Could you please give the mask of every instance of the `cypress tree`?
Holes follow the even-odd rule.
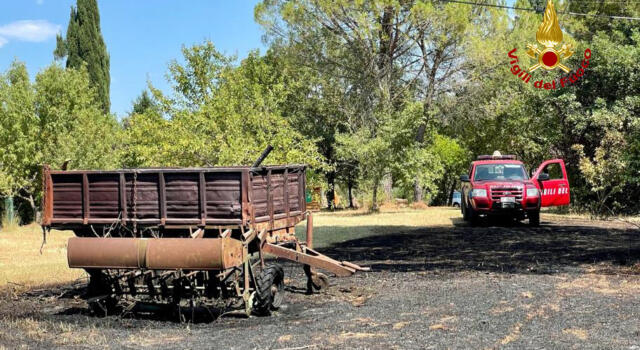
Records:
[[[141,94],[133,101],[131,114],[143,114],[148,111],[157,111],[158,106],[154,100],[150,96],[147,90],[143,90]]]
[[[92,86],[96,89],[99,100],[105,113],[109,113],[110,109],[110,70],[109,56],[101,32],[97,0],[77,0],[76,7],[71,8],[70,18],[65,39],[58,35],[54,56],[57,60],[66,57],[66,68],[79,68],[86,64]]]

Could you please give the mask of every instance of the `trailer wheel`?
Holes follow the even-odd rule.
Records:
[[[114,315],[116,312],[118,301],[113,295],[113,291],[110,283],[106,275],[100,271],[90,272],[90,279],[87,288],[87,295],[89,308],[95,315],[102,316]]]
[[[271,265],[267,265],[256,278],[256,291],[253,304],[254,313],[260,316],[269,316],[272,310],[277,310],[282,304],[284,297],[284,271],[280,265],[273,264]]]
[[[321,291],[326,290],[329,286],[330,285],[329,281],[329,277],[322,273],[315,273],[312,277],[312,282],[313,288],[317,291]]]

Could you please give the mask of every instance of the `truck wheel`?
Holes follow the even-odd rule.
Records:
[[[469,222],[472,226],[474,226],[478,224],[478,219],[479,219],[478,215],[475,211],[472,206],[463,205],[463,209],[464,207],[464,212],[463,216],[465,221]]]
[[[469,221],[470,221],[469,215],[468,211],[467,206],[466,204],[462,205],[461,204],[461,209],[463,217],[463,220],[468,222]]]
[[[471,226],[475,226],[478,225],[479,221],[479,216],[476,212],[471,206],[469,209],[468,207],[469,217],[469,221],[471,224]]]
[[[536,227],[540,225],[540,211],[536,210],[537,211],[532,211],[528,212],[529,223],[531,227],[532,226]]]
[[[260,316],[267,316],[271,314],[271,310],[277,310],[282,304],[284,296],[284,272],[281,266],[273,264],[265,267],[259,276],[256,277],[256,293],[254,299],[253,307],[254,313]]]

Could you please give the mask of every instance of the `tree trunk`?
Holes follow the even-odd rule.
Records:
[[[353,183],[350,181],[349,180],[347,184],[348,188],[348,192],[349,208],[352,209],[354,208],[353,201],[353,193],[352,195]]]
[[[456,182],[455,180],[454,180],[451,185],[448,197],[448,201],[449,205],[452,205],[453,203],[453,197],[452,197],[455,190]]]
[[[392,186],[393,182],[392,175],[388,174],[384,176],[382,181],[383,185],[383,189],[385,197],[384,200],[387,201],[392,201],[393,199]]]
[[[5,213],[4,217],[6,218],[7,224],[11,224],[14,220],[15,215],[13,197],[11,196],[6,196],[4,200],[4,205]]]
[[[434,54],[432,54],[433,58],[433,63],[428,72],[428,82],[425,97],[423,103],[423,119],[418,127],[415,140],[419,144],[423,144],[424,142],[426,132],[428,127],[431,123],[429,112],[434,95],[437,81],[435,81],[437,72],[440,66],[442,58],[442,50],[436,49]],[[422,201],[422,188],[417,177],[414,180],[414,201]],[[427,57],[430,56],[429,52],[422,39],[422,35],[425,34],[421,32],[421,36],[419,44],[424,62],[427,62]]]
[[[423,193],[422,188],[417,177],[414,180],[414,186],[413,184],[414,190],[414,202],[418,202],[423,200]]]
[[[377,199],[379,180],[377,179],[375,180],[374,181],[372,199],[371,211],[374,212],[375,212],[379,211],[378,202],[377,204],[378,197]]]
[[[29,203],[32,210],[33,220],[37,223],[41,222],[40,217],[41,214],[36,205],[35,200],[32,194],[31,193],[27,199]]]
[[[327,177],[328,187],[326,195],[327,199],[327,205],[328,209],[332,210],[335,209],[334,201],[335,195],[335,172],[331,172],[326,175],[328,176]]]

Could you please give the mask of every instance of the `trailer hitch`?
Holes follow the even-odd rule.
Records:
[[[269,243],[265,243],[263,247],[263,251],[272,255],[292,261],[331,272],[341,277],[349,276],[358,271],[369,271],[369,268],[361,267],[355,264],[346,262],[342,262],[335,260],[312,249],[304,246],[302,251],[299,251],[279,245]]]
[[[362,267],[356,264],[349,262],[336,260],[318,252],[312,248],[313,236],[313,221],[311,213],[307,213],[307,241],[303,244],[297,241],[289,242],[272,243],[267,241],[261,241],[261,251],[284,259],[303,264],[305,273],[308,279],[307,288],[310,293],[312,286],[316,289],[321,289],[328,286],[328,278],[324,275],[314,271],[314,267],[331,272],[340,277],[345,277],[353,274],[357,271],[370,271],[369,267]]]

